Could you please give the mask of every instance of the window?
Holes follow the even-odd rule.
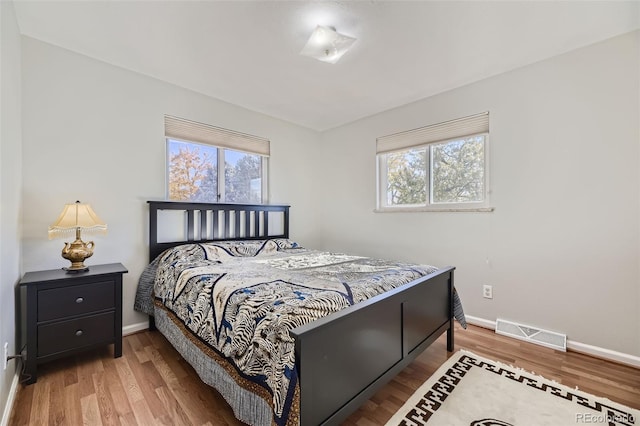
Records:
[[[429,210],[488,210],[488,112],[448,122],[383,137],[377,139],[378,175],[378,211]]]
[[[258,204],[267,202],[267,179],[269,144],[268,140],[174,117],[165,116],[165,132],[167,144],[167,199],[179,201],[246,203]]]

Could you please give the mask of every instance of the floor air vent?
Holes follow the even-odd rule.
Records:
[[[495,333],[515,338],[566,352],[566,335],[545,330],[530,326],[519,324],[501,319],[497,319]]]

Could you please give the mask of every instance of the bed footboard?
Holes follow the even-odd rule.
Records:
[[[300,383],[300,424],[338,424],[396,375],[444,332],[448,332],[447,350],[453,350],[453,267],[447,267],[413,282],[306,325],[294,329],[291,333],[296,338],[296,361]]]

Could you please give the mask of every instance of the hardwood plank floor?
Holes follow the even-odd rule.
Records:
[[[180,356],[160,333],[146,331],[123,338],[123,357],[116,359],[112,358],[112,347],[107,347],[40,366],[37,384],[27,386],[20,386],[9,421],[10,425],[190,425],[242,425],[234,416],[232,410],[219,394],[200,380],[195,372]],[[467,349],[477,354],[531,371],[563,384],[640,409],[640,369],[599,359],[573,352],[564,353],[498,335],[492,331],[473,326],[464,331],[456,326],[456,349]],[[444,335],[344,422],[348,426],[366,426],[383,425],[404,402],[448,357]]]

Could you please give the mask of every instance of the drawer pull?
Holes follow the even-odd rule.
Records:
[[[77,335],[78,337],[83,335],[83,331],[81,330],[77,330],[75,333],[76,337]]]
[[[83,302],[84,301],[83,297],[79,297],[75,300],[76,304],[77,302],[78,304]]]

